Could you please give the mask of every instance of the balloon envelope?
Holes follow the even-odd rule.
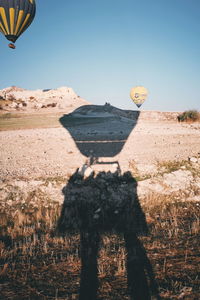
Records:
[[[15,42],[18,38],[28,27],[32,22],[34,18],[36,9],[35,0],[0,0],[0,30],[9,41]]]
[[[148,92],[146,88],[142,86],[139,86],[132,88],[130,94],[130,96],[133,101],[137,106],[138,107],[139,107],[143,104],[146,99],[148,95]]]

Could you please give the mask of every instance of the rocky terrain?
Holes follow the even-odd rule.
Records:
[[[59,122],[60,126],[56,128],[38,128],[19,130],[0,131],[0,166],[2,199],[7,199],[11,188],[24,191],[38,187],[48,194],[60,203],[62,202],[61,186],[49,183],[48,188],[45,183],[47,178],[61,178],[65,181],[79,168],[81,169],[88,161],[90,155],[98,157],[98,162],[86,168],[86,173],[106,171],[114,172],[119,165],[122,172],[131,171],[133,175],[138,178],[138,190],[139,196],[144,197],[150,193],[173,193],[184,192],[189,197],[199,201],[200,189],[200,178],[199,174],[200,160],[200,123],[189,124],[176,122],[178,113],[121,110],[107,103],[101,106],[93,105],[77,96],[71,88],[63,87],[56,90],[42,90],[30,91],[15,87],[11,87],[0,91],[1,102],[12,98],[12,102],[5,107],[13,112],[21,110],[25,113],[47,110],[47,116],[55,109],[61,109]],[[9,187],[7,193],[4,188],[6,179]],[[18,106],[18,100],[23,101],[26,105]],[[56,103],[55,107],[48,107],[48,103]],[[194,196],[193,190],[197,191]],[[91,152],[88,156],[87,150]]]
[[[88,104],[88,102],[83,99],[74,92],[72,88],[65,87],[61,87],[57,89],[30,90],[23,89],[15,86],[13,86],[0,90],[0,111],[6,111],[35,112],[39,110],[46,111],[53,108],[54,112],[55,111],[66,109],[71,110],[82,105]]]
[[[64,200],[64,192],[69,179],[78,170],[87,179],[91,174],[93,178],[102,172],[115,172],[120,170],[121,174],[129,171],[137,183],[137,194],[149,226],[152,230],[151,236],[143,240],[154,266],[163,299],[199,299],[200,294],[199,287],[200,280],[197,268],[199,257],[197,249],[200,226],[199,218],[200,202],[200,123],[186,123],[177,121],[178,112],[157,112],[121,110],[107,103],[103,105],[93,105],[76,95],[72,89],[66,87],[55,90],[47,90],[29,91],[14,87],[0,90],[0,217],[0,248],[2,255],[0,262],[0,298],[16,300],[27,299],[78,299],[77,273],[80,268],[77,251],[77,238],[62,241],[51,237]],[[114,244],[120,243],[116,261],[116,253],[112,239],[105,241],[105,251],[100,254],[102,259],[99,269],[102,281],[101,291],[102,299],[128,299],[125,290],[125,257],[122,243],[117,240]],[[68,283],[62,282],[65,272],[69,278]],[[115,267],[115,272],[107,268],[108,262]],[[117,281],[112,285],[113,273]],[[52,282],[52,273],[56,279]],[[23,122],[28,115],[28,122]],[[30,269],[27,274],[27,265]]]

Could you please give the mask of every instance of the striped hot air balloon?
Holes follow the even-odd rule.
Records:
[[[2,32],[5,37],[10,41],[14,43],[18,38],[28,27],[32,22],[34,18],[35,14],[36,8],[35,0],[0,0],[0,32]],[[8,44],[10,48],[14,48],[16,47],[12,44]]]

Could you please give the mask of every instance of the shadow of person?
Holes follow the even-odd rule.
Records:
[[[151,299],[151,295],[155,295],[159,299],[158,291],[152,267],[145,250],[138,236],[143,235],[148,233],[147,223],[137,195],[137,183],[129,171],[121,175],[120,165],[113,173],[109,171],[91,172],[86,175],[85,168],[77,169],[75,173],[71,176],[67,184],[63,190],[64,196],[64,201],[57,228],[60,233],[80,233],[81,274],[80,285],[79,300],[96,300],[98,288],[98,264],[97,260],[100,244],[100,238],[103,233],[116,233],[124,236],[127,258],[126,264],[127,270],[128,291],[132,300],[146,300]],[[136,119],[127,121],[125,117],[117,116],[110,114],[101,114],[102,110],[97,106],[87,106],[77,110],[69,116],[63,116],[60,120],[62,124],[72,135],[80,152],[88,158],[90,167],[95,163],[99,163],[99,157],[113,157],[121,151],[132,129],[136,124],[139,113],[135,113]],[[90,117],[86,117],[89,110],[90,112]],[[84,116],[79,112],[85,112]],[[96,134],[91,135],[92,131]],[[112,134],[108,133],[112,130]]]

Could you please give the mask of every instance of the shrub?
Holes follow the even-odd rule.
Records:
[[[190,110],[186,111],[181,114],[177,117],[179,122],[183,122],[185,121],[194,122],[200,120],[200,115],[198,111],[196,110]]]
[[[55,107],[57,106],[57,103],[50,103],[46,105],[43,104],[41,107],[42,108]]]
[[[57,103],[50,103],[46,105],[48,106],[46,107],[56,107]]]

